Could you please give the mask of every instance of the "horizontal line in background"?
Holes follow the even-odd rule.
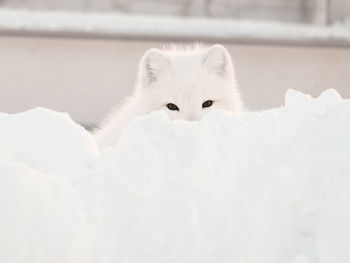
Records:
[[[0,35],[25,36],[56,37],[69,38],[111,39],[153,41],[197,41],[231,43],[286,45],[337,47],[350,48],[350,28],[344,25],[322,26],[256,21],[224,19],[213,19],[194,17],[150,16],[117,14],[113,13],[91,13],[40,11],[36,11],[5,9],[0,9]]]

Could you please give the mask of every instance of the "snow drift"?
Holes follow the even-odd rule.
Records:
[[[13,115],[0,114],[0,262],[58,262],[137,262],[148,263],[163,262],[312,263],[349,263],[350,256],[350,101],[342,100],[335,90],[327,90],[316,100],[293,90],[287,93],[285,107],[233,117],[228,112],[216,111],[200,122],[169,121],[165,114],[157,112],[135,120],[129,126],[117,147],[107,149],[100,153],[92,136],[66,115],[39,108]]]

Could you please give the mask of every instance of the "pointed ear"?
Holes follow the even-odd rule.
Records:
[[[233,69],[231,57],[227,50],[221,45],[216,44],[210,47],[204,57],[203,64],[203,66],[207,68],[207,70],[213,72],[222,77],[225,78],[230,75],[230,73]]]
[[[151,85],[158,80],[159,76],[164,69],[169,63],[169,61],[165,55],[163,54],[161,50],[157,49],[150,49],[145,53],[140,62],[139,67],[139,78],[142,82],[142,86],[149,86]]]

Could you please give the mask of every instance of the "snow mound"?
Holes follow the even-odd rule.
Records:
[[[0,115],[0,262],[85,262],[140,262],[144,263],[169,262],[308,263],[348,263],[350,259],[350,101],[341,99],[336,90],[328,90],[316,99],[295,91],[287,91],[285,107],[261,112],[246,113],[237,118],[224,111],[216,111],[200,122],[170,121],[165,114],[158,112],[134,120],[128,127],[116,148],[109,148],[99,153],[92,136],[72,121],[67,115],[43,109],[36,109],[13,115]]]
[[[96,143],[92,137],[82,127],[75,124],[67,114],[58,113],[45,109],[37,108],[26,112],[12,115],[0,116],[0,161],[15,161],[29,165],[34,168],[44,172],[48,172],[52,173],[70,170],[74,168],[81,169],[97,157],[98,151]]]

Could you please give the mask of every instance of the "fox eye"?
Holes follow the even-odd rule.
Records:
[[[212,100],[208,100],[206,101],[202,104],[202,108],[207,108],[212,106],[213,102]]]
[[[166,105],[169,110],[174,111],[179,111],[179,109],[176,105],[172,103],[169,103]]]

